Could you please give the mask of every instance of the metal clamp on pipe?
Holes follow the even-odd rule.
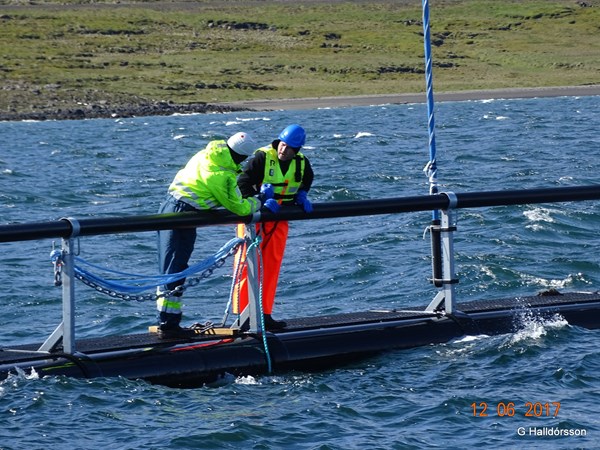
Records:
[[[261,212],[259,211],[255,211],[257,212],[253,213],[251,217],[252,217],[250,222],[248,223],[250,224],[254,224],[259,222],[261,218]]]
[[[448,198],[448,207],[444,210],[448,216],[448,220],[443,220],[442,225],[440,229],[441,232],[452,232],[457,230],[454,211],[457,207],[458,203],[458,198],[454,192],[443,192],[442,194]]]
[[[446,196],[448,199],[448,205],[446,209],[456,209],[458,204],[458,200],[457,195],[453,192],[442,192],[441,194]]]
[[[79,236],[81,230],[81,226],[79,222],[76,218],[70,217],[64,217],[59,220],[62,220],[66,221],[70,224],[71,228],[71,234],[66,238],[70,239],[74,238],[78,236]]]

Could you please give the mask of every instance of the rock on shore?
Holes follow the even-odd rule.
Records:
[[[219,113],[239,111],[256,111],[310,109],[326,107],[345,107],[384,104],[424,103],[426,100],[425,92],[409,94],[390,94],[288,99],[253,100],[222,103],[198,103],[180,104],[162,101],[149,101],[135,97],[113,101],[86,99],[86,103],[60,102],[52,99],[45,103],[41,102],[33,103],[24,98],[20,99],[22,105],[32,105],[25,108],[8,107],[8,111],[0,109],[0,121],[47,120],[75,120],[99,118],[115,118],[157,116],[166,116],[175,114],[210,113]],[[447,92],[435,93],[436,101],[458,101],[490,99],[528,98],[566,96],[600,96],[600,84],[580,86],[567,86],[532,88],[510,88],[486,90]]]
[[[77,120],[99,118],[118,118],[152,116],[163,116],[176,114],[205,113],[220,113],[246,109],[244,108],[209,104],[205,103],[177,104],[166,102],[154,102],[154,103],[130,105],[121,105],[117,106],[102,104],[79,105],[75,107],[40,107],[26,111],[0,111],[0,121],[15,121],[34,120],[38,121],[53,120]]]

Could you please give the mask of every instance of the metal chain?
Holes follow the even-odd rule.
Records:
[[[145,301],[156,300],[158,297],[171,296],[176,293],[185,291],[187,288],[197,286],[202,280],[211,276],[214,272],[214,270],[223,266],[227,258],[235,254],[237,250],[243,243],[238,243],[230,249],[227,253],[216,260],[211,266],[206,269],[197,277],[188,278],[184,284],[172,290],[154,294],[143,294],[137,295],[127,294],[107,289],[90,280],[79,274],[75,273],[75,278],[79,280],[83,283],[99,292],[114,298],[118,298],[129,301]]]
[[[54,270],[54,286],[62,286],[62,269],[63,267],[62,252],[57,250],[53,249],[50,255],[53,264]]]
[[[74,274],[76,279],[80,280],[84,284],[94,289],[99,292],[107,295],[114,298],[119,298],[124,300],[141,301],[155,300],[157,296],[156,294],[131,295],[122,293],[112,290],[107,289],[77,273]]]

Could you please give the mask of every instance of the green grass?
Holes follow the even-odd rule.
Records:
[[[0,110],[24,110],[48,102],[68,106],[78,102],[137,103],[166,100],[174,103],[221,102],[238,100],[420,92],[424,89],[424,58],[420,1],[392,1],[313,3],[280,3],[265,1],[132,2],[128,3],[44,2],[32,5],[0,0]],[[574,1],[450,0],[430,2],[432,35],[435,91],[594,84],[600,80],[600,1],[591,1],[592,7],[581,7]],[[240,24],[250,24],[250,29],[240,28]]]

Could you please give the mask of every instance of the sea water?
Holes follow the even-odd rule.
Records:
[[[600,331],[572,327],[558,315],[554,319],[524,318],[517,334],[460,338],[450,343],[388,353],[339,368],[316,373],[292,372],[259,377],[227,378],[219,385],[187,390],[167,388],[124,378],[74,379],[15,374],[0,383],[0,449],[86,448],[135,449],[259,449],[552,448],[597,448],[600,435],[600,351]],[[289,123],[300,123],[308,132],[304,152],[314,167],[315,181],[309,197],[315,203],[427,195],[430,183],[423,170],[430,156],[426,105],[408,104],[349,108],[66,121],[0,123],[0,224],[52,221],[65,217],[120,217],[155,213],[175,173],[208,141],[246,130],[265,146]],[[598,183],[600,97],[450,102],[435,104],[435,129],[439,190],[458,193],[587,185]],[[274,313],[276,319],[372,309],[423,308],[438,293],[428,280],[431,275],[429,242],[426,232],[431,212],[292,222]],[[459,301],[530,295],[552,288],[562,291],[596,291],[600,285],[599,201],[459,209],[455,245]],[[44,240],[1,244],[0,285],[2,302],[0,345],[43,341],[61,321],[61,291],[54,286],[50,250],[61,242]],[[154,321],[154,303],[114,299],[77,283],[77,337],[144,332]],[[81,238],[79,245],[80,256],[94,264],[144,274],[156,274],[156,236],[150,232]],[[231,282],[231,262],[185,295],[184,321],[223,320]],[[200,228],[193,260],[205,259],[234,235],[232,226]]]

